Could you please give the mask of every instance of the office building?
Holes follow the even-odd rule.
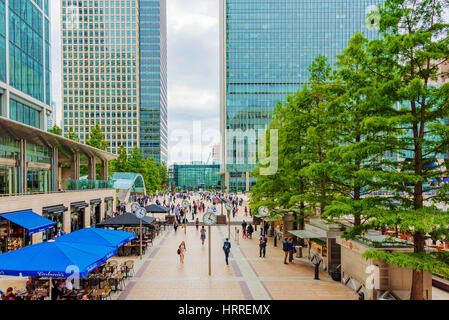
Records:
[[[169,167],[169,182],[170,186],[174,182],[176,188],[181,191],[186,190],[194,190],[221,189],[221,178],[219,174],[220,168],[220,164],[207,164],[200,162],[193,162],[188,164],[174,164]]]
[[[268,0],[264,1],[252,0],[220,0],[220,127],[222,135],[221,170],[224,185],[231,190],[248,190],[256,181],[248,175],[256,166],[258,130],[264,130],[268,128],[273,110],[278,101],[285,102],[287,94],[294,93],[308,82],[309,74],[307,67],[320,55],[325,55],[332,66],[336,60],[335,56],[341,53],[350,38],[357,32],[362,32],[371,40],[378,36],[375,29],[369,27],[366,23],[368,15],[381,0]],[[251,139],[251,130],[255,130],[255,141]]]
[[[123,144],[129,153],[133,147],[140,147],[145,157],[154,157],[156,161],[167,161],[166,48],[166,9],[165,0],[89,1],[62,1],[61,11],[62,15],[62,43],[63,131],[67,132],[71,126],[80,140],[84,142],[88,139],[90,130],[97,122],[101,126],[105,138],[109,143],[109,152],[116,153]]]
[[[0,115],[36,128],[47,130],[53,113],[51,105],[50,35],[49,0],[42,1],[20,0],[0,0]]]

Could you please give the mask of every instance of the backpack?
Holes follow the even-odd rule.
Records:
[[[229,247],[230,243],[229,242],[225,242],[223,246],[223,250],[225,251],[229,251],[231,249]]]

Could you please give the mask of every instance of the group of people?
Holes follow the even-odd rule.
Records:
[[[288,258],[289,263],[293,263],[293,254],[294,254],[296,250],[294,246],[293,238],[290,238],[290,239],[286,237],[283,242],[284,261],[284,264],[288,264],[287,260]]]

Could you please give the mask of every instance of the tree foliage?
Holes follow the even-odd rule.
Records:
[[[157,165],[154,159],[150,157],[145,159],[142,153],[138,147],[133,148],[130,155],[127,154],[126,149],[123,145],[121,145],[118,152],[118,158],[110,162],[110,170],[111,174],[115,172],[126,172],[139,173],[143,176],[145,183],[147,193],[157,192],[162,190],[162,185],[166,180],[168,184],[168,174],[164,163]]]
[[[380,16],[379,25],[380,39],[370,41],[361,34],[355,35],[346,48],[337,58],[337,63],[332,73],[323,57],[318,57],[309,68],[311,82],[292,96],[288,96],[286,104],[277,106],[270,128],[279,130],[279,171],[271,176],[260,176],[257,169],[252,173],[258,180],[252,191],[251,201],[254,206],[266,205],[286,214],[298,210],[312,214],[315,206],[322,218],[337,222],[344,218],[353,224],[345,238],[363,237],[368,230],[386,227],[412,236],[414,253],[406,253],[370,251],[365,256],[414,269],[410,299],[423,299],[423,270],[432,272],[437,268],[447,268],[447,262],[424,252],[425,239],[449,241],[449,215],[447,211],[438,209],[436,205],[448,203],[449,184],[443,182],[443,177],[448,177],[449,129],[447,125],[449,113],[449,84],[435,85],[442,75],[440,64],[449,62],[449,27],[440,14],[449,6],[446,0],[386,0],[384,5],[379,7]]]

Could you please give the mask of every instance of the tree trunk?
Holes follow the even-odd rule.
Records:
[[[412,284],[411,291],[410,300],[424,300],[424,272],[422,271],[413,270],[412,279]],[[424,239],[422,233],[416,233],[414,236],[414,252],[417,253],[424,252]]]

